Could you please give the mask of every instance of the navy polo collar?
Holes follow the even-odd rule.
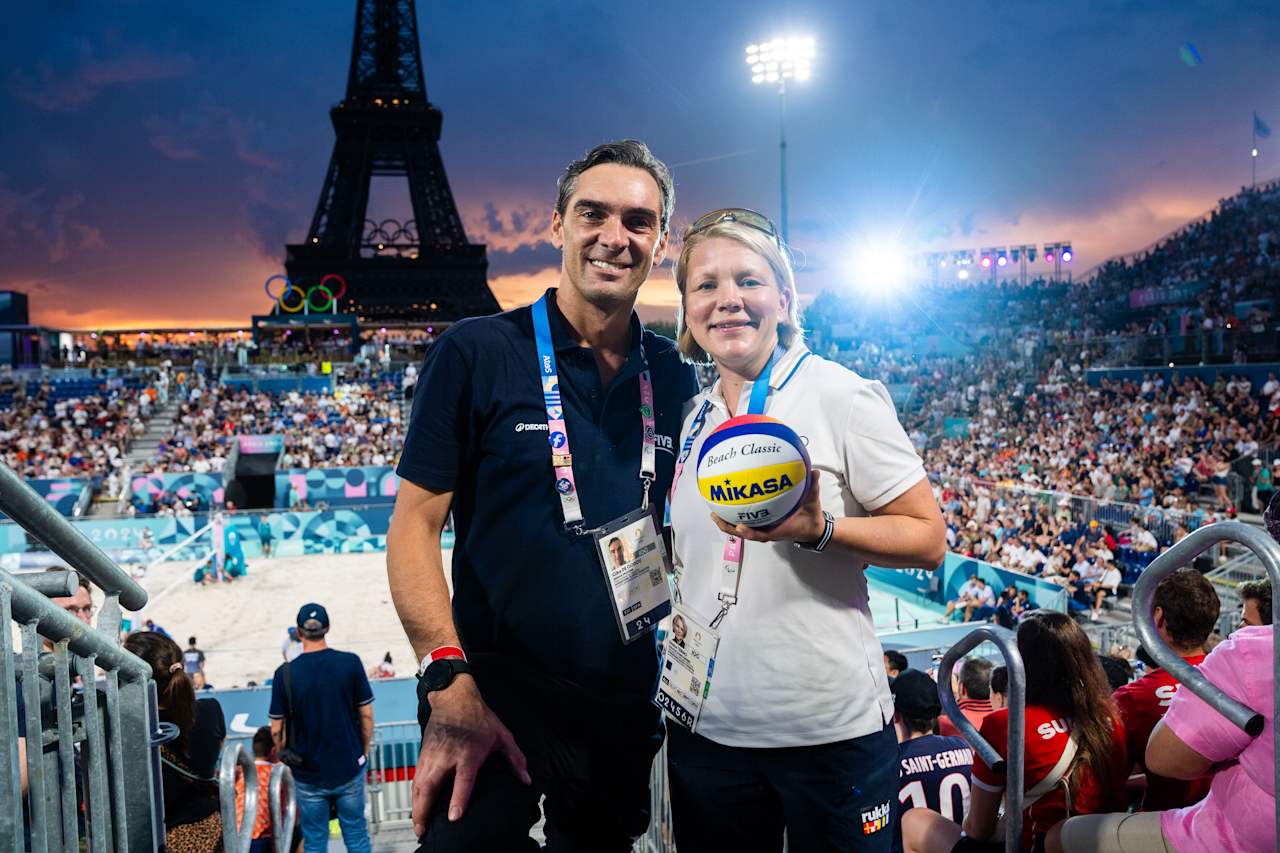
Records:
[[[559,309],[556,298],[557,288],[549,288],[546,292],[549,308],[549,321],[554,351],[559,352],[569,350],[586,349],[568,333],[568,323]],[[641,347],[644,328],[635,311],[632,311],[630,319],[631,336],[628,357],[619,374],[619,378],[639,373],[645,369],[646,363]]]

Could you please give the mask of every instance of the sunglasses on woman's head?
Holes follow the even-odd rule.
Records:
[[[781,242],[778,232],[771,220],[762,214],[745,208],[727,208],[710,212],[699,218],[686,229],[684,236],[685,241],[695,234],[725,222],[736,222],[758,230],[766,234],[781,248]]]

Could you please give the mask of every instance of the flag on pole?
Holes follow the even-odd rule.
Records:
[[[1262,139],[1269,138],[1271,134],[1271,129],[1254,111],[1253,115],[1254,133],[1257,137]]]

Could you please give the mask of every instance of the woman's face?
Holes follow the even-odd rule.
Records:
[[[768,262],[750,248],[730,238],[713,237],[696,246],[689,257],[684,298],[684,320],[697,344],[713,358],[718,366],[740,371],[761,366],[778,343],[778,324],[788,313],[791,295],[782,291]]]
[[[684,621],[681,617],[677,616],[673,619],[672,628],[673,634],[677,642],[682,642],[685,638],[687,634],[687,627]]]

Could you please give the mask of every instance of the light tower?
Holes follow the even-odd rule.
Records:
[[[746,61],[751,69],[753,85],[776,85],[779,97],[780,199],[779,225],[783,242],[789,243],[787,191],[786,152],[787,146],[785,128],[787,80],[805,81],[810,78],[816,51],[815,40],[811,37],[799,37],[777,38],[756,44],[749,44],[746,49]]]

